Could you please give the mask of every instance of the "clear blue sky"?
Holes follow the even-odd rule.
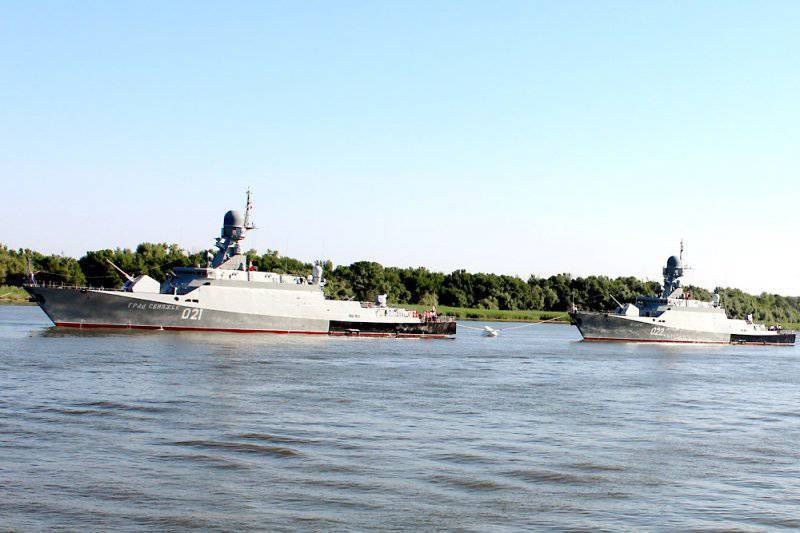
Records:
[[[0,243],[80,256],[85,250],[150,241],[177,242],[189,250],[210,246],[226,209],[242,206],[245,186],[253,186],[259,231],[250,234],[249,246],[276,249],[307,260],[325,256],[339,263],[368,258],[390,265],[545,275],[562,272],[659,277],[664,260],[685,237],[695,282],[711,287],[717,284],[800,295],[797,246],[800,109],[800,2],[176,2],[6,2],[0,5],[0,165],[2,196]]]

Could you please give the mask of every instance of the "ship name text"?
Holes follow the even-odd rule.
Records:
[[[174,304],[158,303],[143,303],[133,302],[128,304],[128,309],[149,310],[176,310],[180,308]]]

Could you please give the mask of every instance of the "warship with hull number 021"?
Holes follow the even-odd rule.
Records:
[[[176,267],[166,281],[160,283],[146,275],[133,277],[118,269],[128,279],[121,289],[111,290],[83,287],[45,286],[36,283],[33,277],[25,288],[56,326],[87,328],[119,328],[165,330],[283,333],[399,337],[444,338],[456,335],[456,321],[430,313],[421,314],[416,311],[386,306],[386,295],[376,297],[375,303],[326,299],[323,289],[325,283],[322,266],[315,266],[310,277],[255,271],[241,252],[240,243],[254,226],[250,221],[252,206],[248,190],[245,217],[235,210],[225,213],[221,236],[216,243],[216,251],[207,267]]]
[[[795,332],[784,331],[776,325],[768,328],[761,324],[754,323],[750,315],[746,320],[729,319],[720,303],[719,294],[713,294],[711,301],[694,300],[681,286],[680,279],[684,274],[682,245],[681,256],[670,256],[663,271],[664,283],[662,294],[658,297],[638,297],[634,303],[620,304],[614,312],[586,312],[573,309],[569,315],[585,340],[714,344],[738,344],[793,345],[795,341]]]

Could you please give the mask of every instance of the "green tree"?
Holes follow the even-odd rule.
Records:
[[[377,295],[388,293],[389,287],[385,277],[384,267],[378,263],[369,261],[360,261],[350,265],[350,283],[356,298],[362,301],[373,301]]]

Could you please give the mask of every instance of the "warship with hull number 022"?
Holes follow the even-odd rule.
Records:
[[[456,322],[447,318],[386,305],[386,296],[377,296],[375,303],[326,299],[323,289],[325,283],[322,266],[315,266],[310,277],[255,271],[241,252],[240,243],[254,226],[250,221],[252,206],[248,190],[245,217],[235,210],[225,213],[221,236],[216,243],[216,251],[207,267],[176,267],[166,281],[160,283],[146,275],[133,277],[119,270],[128,280],[121,289],[109,290],[85,287],[44,286],[36,283],[33,277],[25,288],[56,326],[87,328],[118,328],[167,330],[283,333],[399,337],[444,338],[456,335]]]
[[[658,297],[638,297],[634,303],[620,304],[614,312],[586,312],[573,309],[569,315],[585,340],[714,344],[738,344],[793,345],[795,341],[795,332],[784,331],[776,326],[768,328],[761,324],[754,323],[750,315],[746,320],[729,319],[720,303],[720,295],[715,293],[710,301],[694,300],[681,286],[680,279],[684,274],[682,245],[681,256],[670,256],[663,271],[664,283],[662,294]]]

